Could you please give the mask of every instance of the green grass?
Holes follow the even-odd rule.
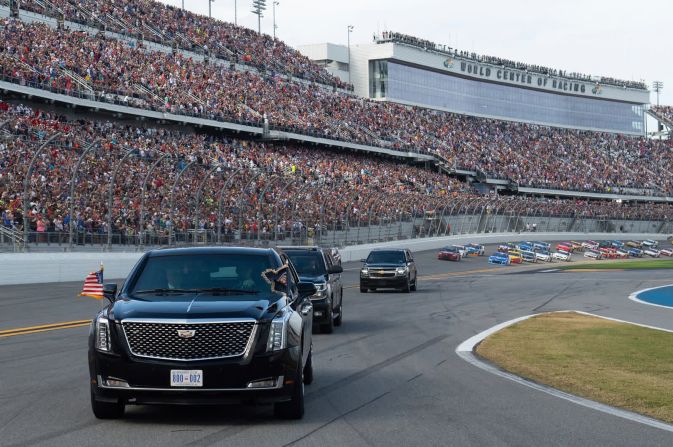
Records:
[[[563,270],[578,270],[591,269],[605,270],[614,269],[634,270],[645,269],[673,269],[673,259],[646,259],[642,260],[634,260],[600,261],[582,264],[572,265],[565,265],[558,268]]]
[[[673,353],[673,333],[568,312],[548,314],[535,317],[506,328],[487,338],[477,348],[477,354],[515,374],[570,393],[673,423]]]

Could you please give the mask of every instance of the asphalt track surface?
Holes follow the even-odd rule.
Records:
[[[484,258],[470,258],[458,263],[437,261],[434,252],[416,253],[420,276],[418,291],[410,294],[387,292],[361,294],[356,287],[359,263],[345,264],[344,284],[351,286],[344,292],[344,324],[331,335],[314,335],[315,382],[307,388],[306,416],[300,421],[275,420],[270,406],[188,407],[128,406],[125,420],[99,421],[90,411],[86,351],[88,326],[2,337],[5,330],[92,318],[101,303],[76,296],[81,283],[4,286],[0,289],[0,446],[63,446],[86,445],[106,446],[321,445],[553,446],[583,445],[598,446],[672,446],[673,434],[576,405],[485,372],[461,359],[454,351],[462,341],[496,324],[531,313],[572,309],[673,329],[673,310],[638,304],[626,298],[636,290],[673,283],[670,271],[527,273],[526,268],[489,266]]]

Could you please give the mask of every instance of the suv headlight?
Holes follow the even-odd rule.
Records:
[[[290,312],[284,311],[281,314],[273,319],[270,325],[269,336],[267,344],[267,352],[282,350],[286,348],[287,342],[287,324],[290,316]]]
[[[95,325],[95,347],[98,351],[107,352],[111,352],[111,345],[109,324],[109,320],[105,317],[101,315],[97,319]]]
[[[325,283],[315,283],[316,291],[316,293],[310,298],[319,299],[324,298],[327,294],[327,284]]]
[[[396,274],[400,276],[404,275],[408,272],[408,268],[406,267],[400,267],[396,268]]]
[[[367,267],[363,267],[360,272],[362,277],[363,276],[365,277],[369,276],[369,272]]]

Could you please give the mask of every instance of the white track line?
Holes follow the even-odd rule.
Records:
[[[628,297],[630,301],[631,300],[638,303],[657,307],[671,309],[673,306],[667,306],[659,304],[652,303],[639,299],[638,297],[641,293],[661,288],[669,287],[673,285],[672,283],[667,285],[661,286],[644,289],[631,293]]]
[[[499,324],[472,337],[460,344],[456,349],[456,353],[466,361],[479,368],[493,374],[531,388],[594,410],[673,433],[673,426],[658,420],[625,410],[603,404],[558,390],[548,386],[536,383],[516,375],[507,372],[477,357],[474,353],[474,348],[487,337],[507,327],[540,314],[534,314],[521,317]],[[581,314],[634,325],[667,332],[673,331],[648,325],[639,324],[580,311],[574,311],[550,312],[550,313],[575,312]]]

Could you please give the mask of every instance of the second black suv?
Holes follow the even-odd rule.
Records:
[[[405,292],[415,291],[417,287],[417,269],[411,253],[408,249],[378,249],[370,252],[367,258],[363,260],[364,264],[361,269],[360,274],[360,291],[363,293],[380,288],[392,288],[399,289]]]
[[[287,246],[279,248],[288,256],[298,273],[301,281],[315,284],[317,292],[310,297],[314,310],[314,325],[318,326],[325,333],[332,333],[335,326],[342,325],[343,304],[343,287],[341,279],[342,268],[340,264],[340,260],[333,255],[334,250],[311,246]]]

